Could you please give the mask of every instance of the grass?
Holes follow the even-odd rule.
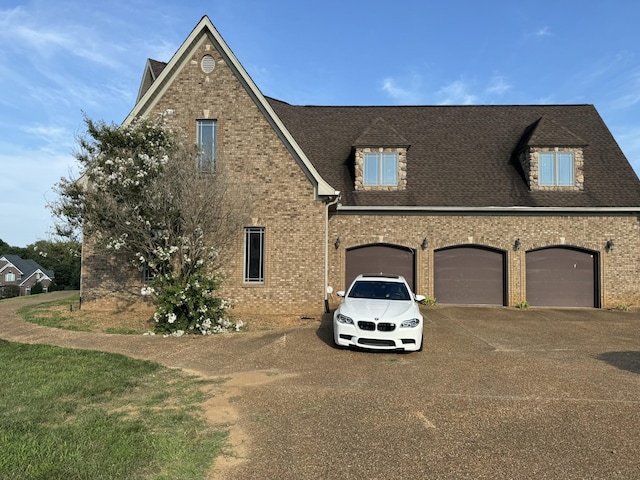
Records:
[[[200,406],[207,396],[202,390],[210,383],[151,362],[130,359],[122,355],[67,349],[42,345],[23,345],[0,340],[0,473],[2,480],[59,479],[71,480],[162,479],[203,479],[226,443],[227,433],[207,423]]]
[[[16,312],[26,321],[43,326],[75,331],[92,332],[99,332],[113,334],[139,335],[151,330],[153,326],[149,321],[142,321],[132,312],[105,312],[80,309],[80,298],[79,293],[65,299],[46,302],[21,308]]]

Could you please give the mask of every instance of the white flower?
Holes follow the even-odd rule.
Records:
[[[167,314],[167,319],[168,323],[172,324],[176,321],[177,317],[175,313],[172,312],[172,313]]]
[[[155,293],[155,289],[153,287],[149,286],[143,286],[141,290],[141,295],[145,296],[149,296]]]

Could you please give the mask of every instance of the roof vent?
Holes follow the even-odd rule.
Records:
[[[202,57],[201,64],[201,68],[204,73],[208,74],[212,72],[214,70],[215,66],[215,60],[213,56],[208,54]]]

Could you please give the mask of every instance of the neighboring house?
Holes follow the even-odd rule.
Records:
[[[16,255],[2,255],[0,258],[0,297],[2,297],[2,290],[9,285],[14,285],[19,287],[20,291],[19,296],[30,295],[32,287],[38,283],[42,285],[43,292],[47,292],[50,285],[54,278],[54,272],[51,270],[46,270],[33,260],[29,259],[23,259]]]
[[[440,304],[516,305],[526,300],[532,306],[605,307],[626,303],[640,304],[640,182],[593,105],[439,106],[295,106],[263,95],[207,17],[203,18],[168,63],[148,61],[137,101],[125,124],[137,117],[165,115],[172,128],[181,129],[194,142],[206,148],[208,162],[221,162],[255,188],[256,196],[252,220],[238,236],[236,256],[230,259],[222,294],[237,300],[236,312],[307,314],[335,306],[334,291],[345,289],[359,272],[403,273],[417,293],[436,298]],[[82,295],[85,303],[122,293],[122,287],[135,296],[141,284],[139,272],[126,273],[120,263],[85,245],[83,253]]]

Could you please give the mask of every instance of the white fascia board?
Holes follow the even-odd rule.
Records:
[[[123,123],[128,124],[141,113],[143,109],[152,109],[155,101],[147,105],[150,99],[154,94],[158,100],[170,84],[170,75],[175,76],[179,68],[176,68],[177,64],[194,42],[203,32],[208,31],[231,64],[231,68],[235,70],[258,104],[282,138],[290,147],[295,156],[300,160],[303,168],[312,179],[316,187],[316,195],[321,196],[336,196],[336,190],[327,183],[320,175],[267,101],[264,96],[216,29],[208,17],[204,16],[181,46],[161,73],[146,93],[134,107]],[[183,62],[190,61],[185,58]]]
[[[640,213],[640,206],[634,207],[525,207],[521,206],[505,207],[464,207],[442,206],[346,206],[338,204],[337,212],[352,213],[364,213],[368,212],[377,213],[392,213],[397,214],[406,213],[410,214],[423,213],[452,213],[501,214],[536,214],[540,213],[553,214],[635,214]]]

